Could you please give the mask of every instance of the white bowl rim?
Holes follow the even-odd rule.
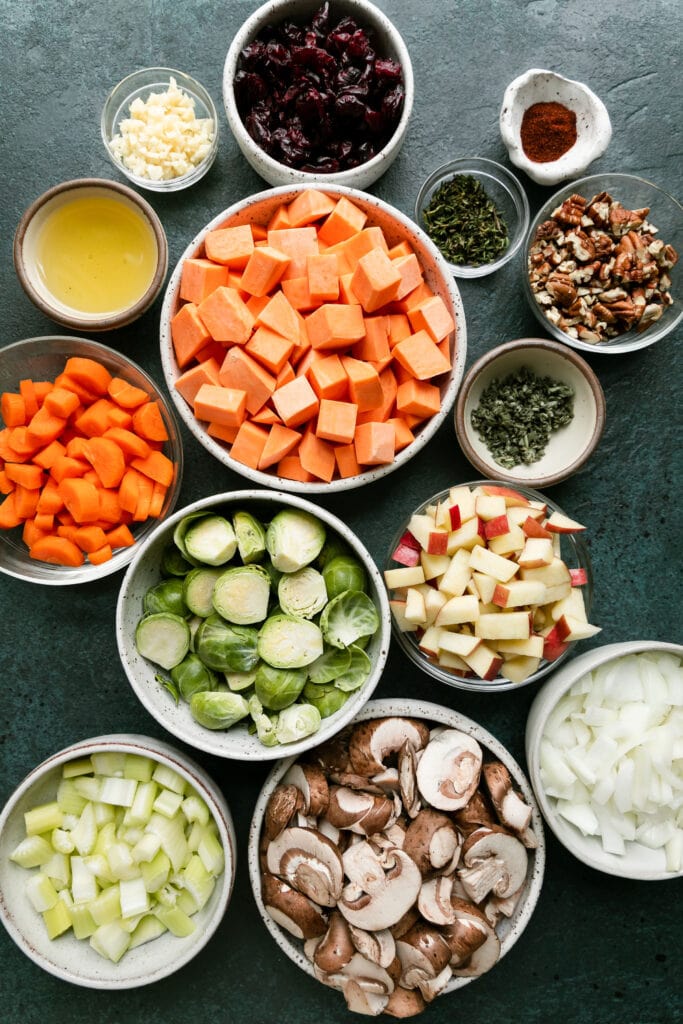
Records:
[[[549,678],[534,699],[528,716],[525,739],[526,756],[531,784],[545,822],[566,850],[589,867],[609,875],[641,881],[662,881],[682,876],[683,872],[660,871],[646,868],[638,869],[614,854],[605,853],[599,846],[585,848],[584,838],[579,831],[568,825],[567,829],[559,828],[556,813],[540,782],[539,747],[546,721],[562,696],[582,677],[602,665],[627,655],[656,651],[673,653],[683,659],[683,645],[666,641],[645,640],[617,642],[592,649],[578,656]],[[632,843],[628,845],[637,848],[638,844]]]
[[[533,859],[529,857],[526,897],[510,919],[510,930],[501,940],[500,961],[510,950],[526,927],[540,895],[545,869],[546,851],[542,817],[531,786],[524,772],[505,746],[484,727],[454,709],[417,699],[396,697],[370,700],[353,719],[353,723],[392,716],[409,717],[430,721],[469,733],[506,765],[523,797],[532,809],[532,828],[538,840]],[[263,922],[277,944],[296,965],[314,978],[313,967],[300,946],[295,945],[294,939],[269,916],[262,904],[259,859],[259,842],[263,817],[270,793],[296,759],[292,757],[278,763],[272,768],[263,785],[254,809],[248,835],[248,868],[253,896]],[[473,977],[453,977],[444,990],[445,995],[478,979]]]
[[[386,590],[378,567],[360,539],[343,521],[326,509],[296,495],[270,490],[253,489],[220,493],[202,498],[178,510],[164,520],[149,536],[128,567],[120,588],[116,610],[116,628],[119,656],[130,685],[148,713],[177,738],[196,749],[228,760],[271,761],[287,756],[297,756],[334,735],[344,727],[358,711],[358,700],[362,697],[365,703],[380,681],[389,654],[391,637],[391,616]],[[349,543],[361,560],[367,573],[375,588],[379,620],[377,661],[363,685],[351,695],[338,711],[323,720],[317,732],[294,743],[268,747],[256,741],[247,754],[230,751],[229,739],[232,729],[214,731],[202,727],[191,721],[183,729],[171,729],[157,712],[157,702],[150,698],[143,683],[138,680],[130,666],[126,650],[133,642],[124,629],[124,601],[127,588],[139,565],[146,558],[147,548],[188,514],[223,505],[236,505],[250,502],[276,503],[306,511],[319,518]],[[239,722],[233,729],[244,729]]]
[[[349,5],[371,16],[389,36],[402,68],[405,94],[401,117],[386,145],[370,160],[357,167],[331,174],[319,174],[301,171],[281,163],[262,150],[247,132],[237,108],[234,96],[233,81],[241,51],[268,19],[275,20],[282,14],[282,21],[286,16],[290,5],[289,0],[267,0],[248,17],[234,36],[227,53],[223,71],[223,99],[228,122],[240,148],[244,146],[258,156],[258,160],[272,174],[286,174],[295,183],[318,185],[328,180],[331,185],[352,185],[362,171],[366,177],[377,171],[372,181],[382,174],[388,159],[401,146],[413,108],[415,87],[412,63],[408,49],[399,31],[382,10],[368,0],[347,0]]]
[[[80,740],[50,755],[30,771],[11,794],[0,814],[0,835],[19,801],[46,773],[76,758],[101,751],[124,752],[152,758],[170,766],[197,790],[208,805],[218,828],[225,855],[224,873],[217,884],[219,895],[204,928],[190,943],[179,949],[180,955],[169,960],[149,976],[143,974],[125,982],[115,977],[94,977],[76,974],[44,956],[18,926],[8,909],[0,890],[0,919],[16,945],[42,969],[61,979],[86,988],[116,990],[140,987],[165,978],[188,963],[209,941],[220,924],[229,904],[235,881],[237,852],[236,839],[231,813],[220,789],[206,771],[190,756],[181,752],[162,740],[141,734],[113,733]],[[119,965],[110,964],[112,971]],[[105,967],[110,962],[103,960]]]
[[[393,462],[361,473],[356,476],[325,482],[298,482],[250,468],[234,459],[223,445],[210,437],[194,416],[190,407],[174,386],[173,349],[169,326],[184,261],[195,253],[208,232],[250,207],[269,199],[301,192],[311,188],[310,184],[296,183],[272,187],[239,200],[218,214],[196,234],[180,256],[167,282],[160,314],[160,343],[162,368],[169,393],[184,424],[201,445],[222,464],[255,484],[288,492],[306,495],[339,493],[360,487],[385,477],[408,463],[434,436],[450,412],[464,373],[467,351],[467,332],[463,302],[448,264],[432,241],[418,225],[400,211],[375,195],[331,182],[314,186],[317,190],[357,199],[376,207],[418,237],[433,259],[453,308],[456,327],[454,352],[447,386],[442,396],[440,410],[427,421],[412,443],[397,453]]]

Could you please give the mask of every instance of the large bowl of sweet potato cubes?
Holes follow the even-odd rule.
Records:
[[[401,467],[428,443],[451,408],[466,365],[466,328],[460,295],[444,260],[425,234],[403,214],[374,196],[340,186],[313,188],[302,185],[273,188],[237,203],[214,218],[189,244],[169,280],[161,315],[161,355],[166,381],[177,409],[190,432],[220,462],[258,484],[301,493],[339,491],[364,485]]]

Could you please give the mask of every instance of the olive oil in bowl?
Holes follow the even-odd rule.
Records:
[[[48,212],[36,237],[36,270],[45,288],[63,305],[87,314],[115,313],[128,308],[140,300],[152,283],[158,260],[157,244],[151,226],[139,212],[120,199],[104,194],[76,195]]]

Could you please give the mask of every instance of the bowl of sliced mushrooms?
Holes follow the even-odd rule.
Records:
[[[367,1015],[413,1016],[420,1013],[432,1000],[460,988],[490,970],[508,952],[528,924],[542,887],[545,859],[542,819],[529,783],[517,763],[497,739],[479,725],[450,709],[421,700],[371,700],[339,734],[301,756],[279,762],[268,776],[255,807],[250,830],[248,860],[254,896],[263,921],[276,943],[300,969],[344,995],[349,1010]]]

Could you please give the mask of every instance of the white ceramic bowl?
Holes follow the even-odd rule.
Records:
[[[332,6],[332,17],[335,23],[343,17],[352,17],[361,26],[366,26],[373,31],[377,49],[382,55],[393,59],[402,66],[405,95],[402,112],[394,133],[382,149],[368,161],[356,167],[332,174],[305,172],[279,162],[264,151],[251,137],[238,110],[234,92],[234,78],[239,67],[240,55],[245,46],[268,24],[276,24],[282,20],[305,21],[321,7],[319,0],[269,0],[251,14],[237,31],[228,50],[223,72],[223,97],[228,123],[243,155],[254,170],[271,185],[281,185],[333,181],[337,184],[363,189],[367,188],[389,168],[398,155],[406,134],[414,100],[414,80],[409,52],[397,28],[379,8],[366,0],[339,0]]]
[[[150,67],[137,69],[115,85],[108,95],[103,107],[100,125],[102,139],[108,155],[114,166],[136,186],[150,191],[167,193],[184,189],[194,184],[204,177],[214,163],[218,150],[218,138],[219,134],[217,112],[211,96],[201,83],[184,72],[166,67]],[[213,123],[213,131],[210,149],[201,161],[184,173],[175,177],[156,180],[135,173],[115,155],[111,147],[112,141],[120,132],[121,122],[130,117],[130,105],[136,100],[147,101],[152,93],[165,93],[170,85],[173,78],[179,89],[191,99],[196,119],[210,119]]]
[[[611,875],[638,880],[661,880],[677,877],[675,873],[666,870],[664,851],[651,849],[635,841],[626,843],[625,853],[621,855],[605,852],[598,836],[583,836],[581,831],[557,813],[554,799],[547,795],[541,778],[540,747],[548,720],[562,697],[577,683],[594,670],[626,655],[662,652],[669,652],[683,659],[683,645],[656,641],[628,641],[599,647],[578,656],[554,674],[538,693],[529,711],[526,729],[526,756],[530,779],[544,819],[559,841],[575,857],[591,868]]]
[[[554,661],[542,659],[536,671],[521,682],[513,682],[500,674],[491,680],[484,680],[473,674],[464,675],[458,670],[440,665],[434,656],[428,656],[419,646],[418,634],[413,631],[402,631],[396,618],[392,613],[392,629],[394,638],[402,650],[417,668],[441,682],[458,689],[494,694],[537,683],[571,655],[579,640],[572,641]],[[559,534],[562,557],[569,569],[583,569],[586,575],[586,583],[582,587],[586,614],[590,615],[593,598],[593,576],[588,548],[581,532]],[[412,515],[424,513],[428,507],[439,504],[447,499],[450,488],[429,497],[399,523],[388,549],[385,570],[401,567],[392,557],[407,529]],[[528,499],[547,503],[548,514],[555,511],[567,514],[553,500],[525,484],[517,483],[514,490]],[[473,487],[486,483],[505,487],[510,486],[495,478],[490,480],[476,480],[457,485]],[[397,596],[393,589],[389,594],[390,598]]]
[[[539,185],[552,186],[562,181],[580,176],[592,162],[604,153],[610,142],[612,131],[609,115],[605,105],[593,91],[584,84],[548,70],[533,68],[511,82],[505,92],[499,119],[501,135],[511,161]],[[534,103],[558,102],[575,113],[577,138],[574,144],[557,159],[546,162],[532,161],[525,153],[521,143],[520,130],[524,111]]]
[[[504,746],[487,730],[455,710],[421,700],[397,698],[370,701],[355,717],[353,723],[394,716],[404,716],[422,720],[437,726],[457,729],[469,734],[483,746],[485,759],[487,753],[504,764],[525,801],[532,809],[531,827],[538,841],[537,849],[529,852],[527,875],[523,893],[511,918],[502,919],[496,928],[501,942],[500,959],[509,952],[528,924],[541,891],[545,866],[546,849],[541,815],[530,786],[522,770]],[[275,922],[265,909],[261,893],[260,846],[264,815],[270,795],[296,759],[289,758],[274,767],[266,780],[256,803],[249,832],[248,865],[252,889],[259,912],[266,927],[279,948],[301,969],[313,978],[313,966],[303,950],[303,944]],[[466,977],[452,977],[442,995],[448,994],[477,979]]]
[[[168,732],[189,745],[219,757],[246,761],[273,760],[290,754],[297,755],[335,734],[352,718],[368,699],[379,682],[389,652],[390,636],[390,614],[384,586],[378,569],[366,548],[347,526],[330,512],[301,498],[271,491],[250,490],[222,493],[201,499],[177,511],[152,534],[133,560],[122,582],[116,610],[116,630],[119,654],[131,686],[144,707]],[[321,520],[330,534],[336,533],[349,545],[366,570],[369,594],[375,603],[380,619],[379,629],[366,648],[373,667],[364,684],[351,694],[340,710],[323,720],[317,733],[288,745],[264,746],[255,735],[250,734],[244,720],[226,731],[212,731],[198,724],[191,716],[188,704],[181,700],[177,705],[157,680],[158,668],[139,654],[135,644],[135,628],[142,614],[144,593],[161,579],[160,562],[162,551],[171,542],[176,525],[187,515],[197,512],[248,509],[266,524],[274,513],[284,506],[307,511]]]
[[[197,420],[190,405],[174,387],[181,373],[174,350],[171,334],[171,320],[180,307],[180,285],[184,259],[204,255],[204,240],[209,232],[219,227],[252,223],[265,226],[279,205],[291,201],[310,186],[300,184],[270,189],[240,201],[217,215],[197,234],[184,251],[170,277],[165,294],[160,318],[161,362],[168,387],[178,412],[188,429],[202,446],[221,463],[256,484],[309,495],[348,490],[380,479],[403,466],[425,447],[441,425],[451,408],[464,372],[467,348],[467,340],[464,309],[458,289],[445,261],[434,245],[415,223],[379,198],[339,185],[320,186],[321,190],[334,197],[345,196],[368,215],[368,224],[380,225],[390,246],[406,239],[413,248],[422,266],[425,280],[434,292],[443,299],[456,325],[455,342],[451,343],[451,370],[434,380],[441,389],[441,406],[440,411],[415,428],[415,440],[396,454],[393,463],[368,468],[355,476],[324,481],[303,482],[278,476],[275,472],[252,469],[231,456],[229,446],[208,434],[206,422]]]
[[[168,400],[150,376],[140,367],[121,353],[98,342],[84,338],[55,335],[21,340],[0,349],[0,393],[7,391],[17,392],[21,379],[30,377],[34,380],[52,380],[63,371],[67,359],[72,356],[94,359],[106,367],[113,376],[119,376],[135,386],[143,389],[158,403],[169,438],[163,445],[163,453],[175,462],[175,478],[166,493],[160,519],[150,518],[129,527],[135,538],[134,546],[117,548],[110,559],[95,565],[86,558],[81,566],[62,566],[32,559],[22,537],[22,527],[0,531],[0,572],[28,582],[57,586],[92,582],[123,569],[129,562],[144,539],[175,506],[181,488],[183,468],[183,450],[179,427]]]
[[[49,757],[30,772],[8,800],[0,816],[0,919],[19,948],[41,968],[61,979],[86,988],[119,990],[137,987],[161,980],[180,968],[201,951],[220,924],[229,903],[235,878],[236,839],[231,815],[222,793],[203,769],[190,758],[162,741],[134,734],[112,734],[79,741]],[[126,953],[118,963],[111,962],[94,951],[87,940],[77,940],[71,931],[51,941],[39,914],[34,911],[25,893],[28,872],[8,858],[25,835],[24,811],[54,799],[64,764],[102,752],[120,752],[151,758],[180,774],[207,804],[216,823],[225,856],[225,867],[208,902],[195,916],[196,928],[187,938],[177,938],[169,932]]]
[[[162,289],[168,267],[168,245],[163,225],[151,205],[133,189],[119,182],[98,178],[83,178],[63,182],[49,189],[30,204],[22,216],[15,232],[13,247],[14,266],[24,291],[38,309],[57,323],[85,332],[109,331],[126,326],[142,316],[154,302]],[[120,205],[140,218],[143,233],[146,225],[156,256],[152,275],[144,291],[127,305],[98,312],[89,312],[70,304],[51,291],[43,270],[41,240],[49,218],[65,210],[68,215],[68,204],[101,198]],[[108,211],[97,224],[98,238],[114,236]],[[80,284],[78,263],[70,280]],[[94,259],[87,247],[82,254],[82,260]],[[95,272],[102,271],[95,251]]]
[[[478,359],[467,372],[457,398],[455,417],[456,433],[463,452],[474,467],[484,475],[537,488],[549,487],[576,473],[587,461],[599,443],[605,425],[605,398],[599,379],[587,363],[568,347],[546,339],[525,338],[506,343],[491,350]],[[471,422],[472,413],[478,408],[482,394],[494,379],[501,381],[523,368],[529,369],[536,377],[548,377],[553,380],[571,386],[574,392],[572,421],[565,426],[552,433],[542,457],[532,464],[519,464],[511,468],[503,467],[496,461]]]

